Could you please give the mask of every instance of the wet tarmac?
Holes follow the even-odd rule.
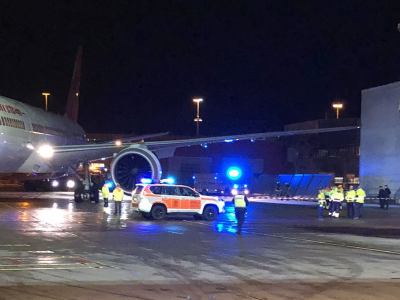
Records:
[[[123,213],[121,217],[113,215],[113,201],[105,213],[101,204],[82,203],[76,205],[71,199],[71,193],[2,193],[0,201],[0,299],[400,299],[400,208],[396,206],[384,211],[373,205],[367,206],[362,220],[348,220],[344,210],[340,219],[317,220],[316,205],[305,203],[292,204],[254,203],[250,205],[242,237],[237,235],[233,207],[228,202],[225,214],[220,215],[215,222],[197,221],[191,216],[170,216],[165,220],[157,222],[144,220],[138,215],[130,212],[130,201],[123,201]]]

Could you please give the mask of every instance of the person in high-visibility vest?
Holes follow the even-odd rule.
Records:
[[[107,187],[106,182],[103,186],[101,192],[102,190],[102,195],[104,203],[104,211],[106,211],[107,206],[108,208],[109,194],[110,194],[108,186]]]
[[[343,185],[339,185],[338,188],[339,192],[341,192],[344,196],[344,190]],[[343,209],[342,202],[340,204],[340,210],[342,210]]]
[[[341,203],[344,199],[343,193],[338,189],[331,195],[332,206],[333,206],[332,216],[338,218],[339,218],[340,206]]]
[[[323,218],[323,212],[324,208],[326,205],[325,195],[322,189],[320,189],[318,195],[318,218],[321,219]]]
[[[329,207],[329,216],[332,216],[334,211],[334,207],[332,199],[332,195],[337,192],[337,187],[335,186],[333,186],[330,188],[329,197],[330,202]]]
[[[330,206],[330,191],[331,191],[329,187],[329,186],[327,187],[323,190],[325,195],[325,199],[327,204],[326,205],[326,209],[329,210]]]
[[[359,187],[356,192],[356,197],[354,205],[355,205],[355,210],[354,219],[358,219],[362,217],[363,215],[363,209],[364,199],[366,196],[365,191],[360,187]]]
[[[354,203],[356,195],[356,193],[352,186],[350,186],[349,189],[350,190],[346,192],[346,196],[345,199],[347,203],[347,216],[352,219],[354,216]]]
[[[123,199],[124,193],[119,184],[116,184],[116,187],[113,192],[113,197],[115,205],[115,210],[114,215],[118,215],[117,214],[121,215],[121,204]]]
[[[249,202],[246,196],[242,194],[236,194],[233,199],[232,202],[234,203],[235,211],[235,215],[238,223],[237,234],[241,235],[242,226],[244,222],[245,218],[245,216]]]

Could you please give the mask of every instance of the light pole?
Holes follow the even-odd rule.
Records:
[[[344,108],[343,107],[343,104],[341,103],[333,103],[332,107],[335,109],[336,109],[336,118],[339,119],[339,113],[340,109]]]
[[[45,96],[45,109],[47,112],[48,108],[48,97],[50,94],[51,93],[43,92],[42,95]]]
[[[193,99],[193,102],[197,103],[197,114],[195,119],[193,120],[196,122],[197,128],[197,136],[199,136],[199,123],[203,121],[202,120],[199,115],[199,106],[201,101],[202,103],[203,99],[201,98],[197,98]]]

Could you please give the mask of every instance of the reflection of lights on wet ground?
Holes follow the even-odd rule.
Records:
[[[219,232],[223,232],[236,233],[237,231],[237,229],[233,227],[233,226],[229,224],[225,225],[221,223],[220,223],[216,225],[216,230]]]
[[[169,225],[165,227],[168,232],[176,234],[184,234],[184,231],[187,231],[187,229],[181,226],[173,225]]]
[[[65,217],[67,216],[68,212],[64,210],[55,209],[51,209],[49,210],[41,210],[37,212],[37,217],[40,221],[41,223],[53,225],[60,225],[64,223],[65,221]],[[54,228],[42,227],[41,228],[37,228],[45,231],[50,231],[54,230]]]
[[[28,221],[28,217],[27,213],[23,212],[21,214],[20,212],[19,219],[21,221],[26,222]]]

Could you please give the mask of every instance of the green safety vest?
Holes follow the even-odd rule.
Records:
[[[103,198],[104,198],[108,199],[109,197],[109,191],[108,187],[104,185],[102,188],[102,194]]]
[[[343,198],[343,193],[337,191],[333,193],[330,197],[331,201],[335,202],[339,202],[343,201],[344,197]]]
[[[346,198],[347,202],[354,202],[356,194],[357,193],[353,190],[351,190],[346,193]]]
[[[356,202],[359,203],[364,203],[364,199],[366,195],[364,191],[365,190],[362,190],[361,188],[357,190],[357,195]]]
[[[122,189],[120,189],[116,188],[113,192],[113,195],[114,201],[122,201],[123,199],[124,193]]]
[[[234,198],[235,209],[236,208],[244,208],[246,207],[245,196],[243,195],[236,195]]]
[[[318,204],[320,207],[324,207],[326,204],[325,196],[324,192],[320,192],[322,193],[319,193],[318,198]]]

